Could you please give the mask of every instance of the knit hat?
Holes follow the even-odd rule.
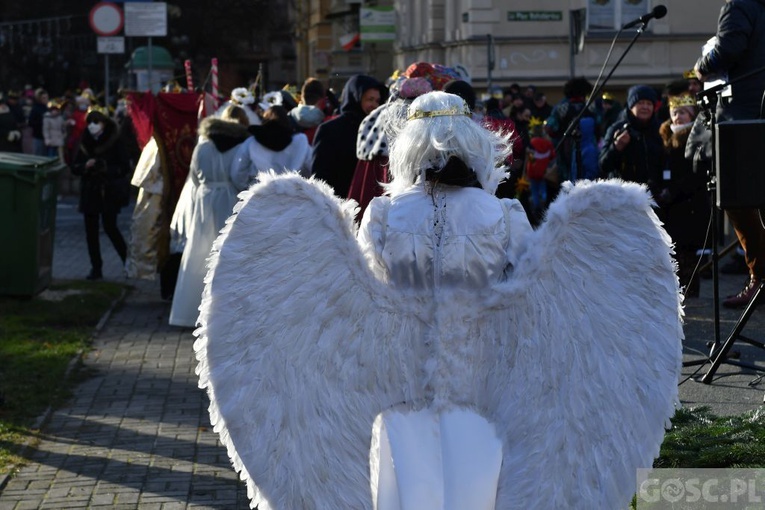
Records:
[[[657,96],[655,90],[645,85],[636,85],[629,89],[627,97],[627,107],[632,108],[639,100],[648,100],[655,104],[657,100]]]

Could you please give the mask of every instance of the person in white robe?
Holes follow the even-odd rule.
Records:
[[[307,178],[310,174],[310,164],[312,153],[306,134],[295,132],[287,111],[283,106],[275,105],[270,107],[264,112],[262,125],[256,126],[250,126],[249,130],[252,135],[239,149],[234,159],[234,163],[231,170],[231,179],[238,190],[244,190],[257,180],[260,172],[274,171],[280,173],[295,171]]]
[[[209,117],[200,122],[198,142],[193,152],[188,176],[180,195],[171,224],[171,238],[176,245],[174,251],[183,251],[169,319],[171,326],[194,327],[198,317],[206,270],[206,262],[214,241],[230,215],[237,200],[237,191],[230,179],[229,173],[238,148],[248,137],[247,127],[248,121],[245,113],[240,107],[230,106],[220,118]]]

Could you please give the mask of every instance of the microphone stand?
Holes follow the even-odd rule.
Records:
[[[711,259],[712,269],[714,325],[714,337],[710,347],[708,359],[691,360],[682,362],[682,367],[704,365],[715,357],[720,347],[719,277],[718,269],[720,254],[718,250],[718,209],[715,203],[717,178],[716,167],[716,112],[717,105],[721,100],[722,90],[729,84],[725,83],[711,88],[696,94],[697,103],[707,116],[704,123],[710,131],[711,135],[710,141],[712,152],[710,166],[708,173],[707,190],[710,196],[711,217],[712,231],[711,235],[712,253]]]
[[[765,367],[761,367],[753,364],[733,360],[728,357],[728,353],[737,339],[761,349],[765,349],[765,344],[742,335],[741,332],[755,308],[758,300],[765,289],[765,283],[760,283],[755,294],[748,304],[724,343],[720,344],[719,293],[718,262],[719,258],[717,246],[717,211],[718,207],[716,197],[717,181],[721,171],[718,167],[716,110],[720,102],[723,89],[733,84],[765,71],[765,67],[761,67],[734,79],[717,85],[701,92],[696,95],[697,101],[707,113],[708,123],[711,133],[712,153],[710,175],[708,186],[711,198],[713,230],[712,235],[713,252],[712,254],[715,331],[715,336],[708,359],[684,362],[683,366],[703,364],[711,360],[712,365],[705,375],[700,379],[703,384],[711,384],[713,376],[722,363],[726,363],[759,372],[765,371]]]
[[[579,122],[583,116],[589,109],[596,98],[607,83],[613,74],[637,40],[644,31],[650,19],[641,22],[639,27],[629,44],[624,50],[603,81],[597,85],[591,93],[584,106],[570,123],[555,148],[557,154],[560,148],[567,138],[572,137],[575,142],[575,156],[577,164],[577,171],[582,171],[581,166],[582,159],[581,152],[581,134],[579,130]],[[616,38],[621,33],[621,29],[616,35]]]

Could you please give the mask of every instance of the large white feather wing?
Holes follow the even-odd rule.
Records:
[[[505,444],[497,508],[626,509],[636,487],[636,468],[652,466],[676,406],[682,347],[682,302],[671,254],[671,242],[652,210],[650,197],[644,187],[619,181],[603,181],[567,186],[550,209],[543,225],[532,235],[529,248],[518,264],[514,278],[484,299],[485,315],[476,321],[466,335],[490,341],[493,334],[504,340],[507,352],[488,373],[486,407]]]
[[[422,323],[415,313],[392,313],[390,288],[376,280],[366,264],[354,234],[352,204],[341,203],[323,182],[306,180],[297,175],[259,175],[260,183],[245,191],[212,250],[195,345],[200,387],[208,389],[211,420],[236,468],[247,483],[251,506],[261,509],[370,509],[369,450],[374,418],[378,413],[402,402],[419,398],[415,382],[418,346],[411,341],[422,336]]]

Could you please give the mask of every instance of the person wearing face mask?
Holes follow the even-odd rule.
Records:
[[[659,132],[659,124],[654,112],[657,96],[655,90],[645,85],[636,85],[628,90],[627,109],[623,110],[616,122],[609,128],[604,137],[605,143],[599,154],[599,168],[601,177],[616,177],[629,181],[646,184],[656,197],[656,186],[660,184],[664,158],[663,144]]]
[[[72,167],[72,173],[81,177],[80,190],[79,211],[83,213],[88,251],[92,269],[86,278],[90,280],[97,280],[103,278],[99,233],[99,222],[104,230],[124,265],[127,253],[126,243],[117,225],[117,216],[121,208],[128,205],[130,198],[130,186],[129,181],[130,169],[127,154],[123,144],[119,143],[119,129],[116,123],[109,117],[106,109],[99,107],[91,107],[86,116],[86,129],[82,136],[78,152]]]
[[[342,198],[347,198],[355,169],[358,162],[356,155],[356,142],[359,125],[366,116],[387,100],[387,88],[375,78],[364,75],[354,75],[349,78],[343,90],[340,115],[319,125],[313,140],[313,152],[311,164],[311,174],[327,183],[333,188],[336,195]]]

